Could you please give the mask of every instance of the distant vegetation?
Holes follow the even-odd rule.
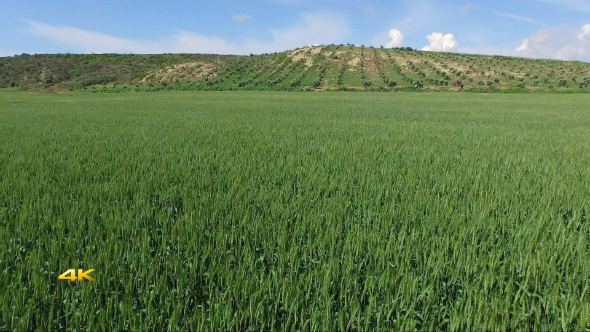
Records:
[[[588,92],[590,84],[590,64],[581,62],[568,62],[553,60],[543,60],[498,56],[488,56],[418,51],[407,48],[392,49],[347,45],[330,45],[304,48],[280,53],[244,56],[189,54],[137,55],[119,55],[115,54],[87,55],[62,54],[52,55],[22,55],[0,59],[0,88],[17,88],[25,90],[65,91],[86,90],[100,92],[179,90],[269,90],[290,91],[313,90],[359,90],[382,91],[415,89],[438,90],[457,90],[463,82],[466,91],[497,91],[526,92],[531,91]]]

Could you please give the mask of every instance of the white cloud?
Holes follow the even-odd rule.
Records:
[[[529,48],[530,46],[530,42],[528,39],[524,39],[522,44],[518,47],[515,50],[516,53],[522,53],[526,52]]]
[[[221,38],[212,38],[199,35],[184,31],[179,31],[166,39],[168,40],[140,40],[121,38],[98,32],[85,30],[67,26],[54,26],[39,22],[33,21],[26,21],[29,26],[29,30],[32,34],[40,36],[52,41],[58,44],[74,48],[85,53],[167,53],[233,53],[238,51],[237,47]]]
[[[391,29],[388,35],[390,39],[391,40],[386,43],[385,47],[389,48],[400,47],[403,45],[404,41],[404,37],[402,33],[398,30],[396,29]]]
[[[374,15],[376,14],[376,10],[372,7],[367,7],[363,9],[363,11],[365,14]]]
[[[237,23],[242,23],[248,21],[252,19],[252,17],[251,15],[243,14],[232,15],[232,20]]]
[[[462,7],[460,11],[462,12],[460,13],[467,13],[472,9],[473,5],[470,3],[468,3]]]
[[[590,24],[587,24],[583,26],[577,37],[580,41],[590,41]]]
[[[555,27],[549,27],[538,30],[536,33],[523,40],[522,44],[514,50],[514,55],[535,58],[542,58],[566,60],[571,60],[590,61],[590,24],[582,26],[579,30],[567,26]]]
[[[455,51],[458,47],[458,43],[455,38],[455,37],[452,33],[444,34],[440,32],[434,32],[431,34],[426,36],[429,42],[429,45],[423,47],[422,50],[429,51],[440,51],[442,48],[442,51]]]
[[[29,30],[32,34],[40,36],[53,41],[59,44],[66,45],[71,45],[86,52],[104,53],[109,51],[116,52],[124,52],[127,48],[128,52],[138,53],[142,53],[144,45],[141,42],[128,39],[114,37],[100,32],[89,31],[67,26],[54,26],[35,21],[25,21],[29,26]]]
[[[221,37],[210,37],[187,31],[178,31],[166,38],[155,40],[146,40],[122,38],[95,31],[90,31],[68,26],[56,26],[30,20],[24,21],[28,26],[30,33],[47,39],[57,44],[72,48],[72,52],[95,53],[130,53],[143,54],[166,53],[201,53],[224,54],[240,54],[276,52],[312,44],[325,44],[342,42],[350,32],[350,26],[346,17],[325,13],[310,13],[302,15],[300,24],[284,29],[270,29],[271,41],[245,40],[240,43],[232,43]]]

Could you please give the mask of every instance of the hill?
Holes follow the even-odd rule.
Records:
[[[428,90],[456,90],[463,81],[466,90],[477,91],[527,91],[588,92],[590,84],[590,63],[508,57],[419,51],[406,48],[392,49],[347,45],[330,45],[302,48],[280,53],[244,56],[191,54],[137,55],[102,54],[83,55],[67,54],[45,55],[28,55],[0,58],[0,88],[14,88],[52,91],[69,90],[112,91],[203,90],[366,90],[383,91],[422,88]]]

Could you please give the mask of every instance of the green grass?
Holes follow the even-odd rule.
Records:
[[[43,94],[0,92],[0,330],[129,330],[352,330],[584,330],[590,328],[590,163],[590,120],[586,95],[543,95],[384,93],[347,93],[181,92],[105,94]],[[94,281],[72,282],[56,278],[68,269],[94,269]]]

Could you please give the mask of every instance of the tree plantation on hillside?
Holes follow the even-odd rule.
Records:
[[[393,90],[474,91],[527,92],[531,91],[554,92],[588,92],[590,83],[590,64],[581,62],[566,62],[562,61],[419,51],[405,48],[392,49],[347,45],[331,45],[303,48],[280,53],[244,56],[191,54],[137,55],[119,55],[115,54],[89,55],[62,54],[58,55],[23,55],[0,59],[0,88],[13,88],[55,91],[64,90],[87,90],[95,92],[186,90],[277,90],[284,91],[335,90],[389,91]]]

